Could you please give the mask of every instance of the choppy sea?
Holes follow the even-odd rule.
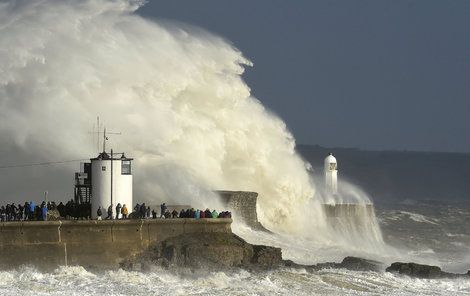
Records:
[[[44,273],[30,267],[23,266],[13,270],[0,271],[0,295],[165,295],[395,295],[470,295],[470,279],[416,279],[384,272],[357,272],[341,269],[326,269],[311,273],[304,270],[284,269],[268,272],[252,273],[241,270],[233,272],[219,272],[203,274],[189,273],[174,274],[159,268],[147,273],[118,270],[100,271],[89,271],[79,266],[61,267],[50,273]],[[444,270],[456,272],[466,272],[470,267],[470,207],[463,205],[447,205],[430,202],[415,202],[410,201],[400,204],[377,207],[376,211],[385,242],[406,258],[412,258],[423,263],[434,263],[440,265]],[[305,246],[300,245],[288,250],[283,250],[283,255],[294,259],[298,256],[302,256],[302,251]],[[317,253],[315,249],[310,253]]]

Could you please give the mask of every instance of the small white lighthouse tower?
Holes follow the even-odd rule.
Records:
[[[325,184],[327,191],[332,194],[337,194],[338,190],[337,181],[337,162],[336,158],[331,154],[333,153],[329,153],[329,155],[325,158],[324,162]]]
[[[92,184],[92,196],[91,200],[92,208],[92,218],[95,219],[97,215],[97,209],[101,206],[104,218],[106,215],[108,207],[112,204],[113,212],[113,218],[116,215],[115,208],[118,203],[120,203],[122,207],[125,204],[131,213],[132,209],[133,201],[133,189],[132,185],[133,181],[131,163],[133,159],[125,157],[124,153],[113,154],[111,149],[111,155],[103,151],[95,158],[91,158]]]

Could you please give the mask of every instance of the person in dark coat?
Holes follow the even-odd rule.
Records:
[[[1,206],[0,211],[0,218],[1,222],[5,222],[6,220],[6,211],[4,206]]]
[[[29,203],[27,202],[26,201],[24,207],[25,215],[24,220],[29,220],[30,216],[31,209]]]
[[[165,203],[162,203],[161,206],[161,213],[160,218],[164,217],[165,213],[167,209],[167,207]]]
[[[140,209],[140,206],[138,202],[134,208],[134,212],[139,213]]]
[[[205,211],[205,218],[212,218],[212,212],[207,208]]]
[[[11,205],[11,210],[12,220],[17,220],[17,212],[18,210],[15,204],[13,202]]]
[[[177,213],[176,209],[174,209],[171,214],[172,214],[172,218],[177,218],[178,216],[178,211]]]
[[[140,212],[139,210],[140,216],[140,218],[143,219],[145,218],[146,212],[146,206],[144,202],[140,207]]]
[[[119,219],[119,214],[120,216],[122,206],[121,205],[119,202],[116,207],[116,219]]]
[[[168,219],[171,217],[171,214],[167,209],[164,215],[165,218]]]
[[[21,222],[24,218],[24,208],[20,203],[18,206],[18,218]]]
[[[155,219],[157,218],[157,213],[154,208],[152,211],[152,218]]]
[[[63,203],[61,201],[57,207],[57,209],[61,217],[65,217],[66,216],[65,213],[65,207]]]
[[[102,210],[100,205],[99,208],[97,210],[97,220],[102,220]]]
[[[146,212],[146,217],[144,218],[149,219],[150,217],[151,211],[150,207],[147,207]]]
[[[113,206],[112,204],[108,207],[107,214],[108,215],[106,219],[113,219]]]

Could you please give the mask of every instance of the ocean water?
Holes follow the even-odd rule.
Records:
[[[150,272],[135,272],[121,270],[89,271],[79,266],[60,267],[53,272],[45,273],[31,267],[22,266],[14,270],[0,271],[0,295],[393,295],[470,295],[470,279],[416,279],[384,272],[359,272],[340,269],[326,269],[314,272],[286,268],[274,271],[253,273],[242,270],[229,272],[195,273],[185,270],[176,274],[156,267]],[[391,254],[361,254],[371,258],[381,260],[385,262],[403,258],[423,263],[435,263],[444,267],[447,271],[466,272],[470,267],[469,255],[470,237],[470,208],[465,206],[418,203],[406,203],[377,209],[377,214],[385,241],[389,246]],[[283,248],[283,257],[304,263],[312,263],[326,261],[321,259],[340,257],[345,251],[338,251],[331,245],[330,247],[315,245],[303,240],[296,241],[288,236],[271,235],[252,232],[242,226],[235,226],[233,230],[250,240],[277,245]]]
[[[466,273],[470,268],[470,204],[447,204],[433,201],[419,202],[410,200],[402,203],[377,207],[377,216],[381,227],[385,242],[399,251],[401,255],[408,259],[425,263],[438,265],[443,269],[450,272]]]
[[[300,270],[283,269],[271,272],[251,273],[244,271],[229,273],[219,272],[202,275],[195,274],[177,275],[161,270],[145,273],[118,270],[95,273],[90,272],[81,267],[62,267],[51,273],[42,273],[32,268],[23,267],[15,271],[6,271],[0,272],[0,295],[7,295],[184,295],[382,295],[386,294],[403,295],[470,295],[470,281],[462,279],[447,279],[435,280],[413,279],[387,273],[367,272],[356,272],[340,269],[327,269],[312,273]]]

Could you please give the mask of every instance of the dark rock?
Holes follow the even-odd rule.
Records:
[[[126,260],[121,263],[121,267],[127,270],[151,270],[153,265],[169,269],[175,269],[186,268],[191,270],[208,271],[225,270],[235,268],[241,268],[252,271],[273,269],[281,267],[302,268],[309,272],[313,272],[326,268],[342,268],[361,271],[378,271],[383,270],[383,264],[376,261],[355,257],[345,257],[341,263],[330,262],[313,265],[306,265],[298,264],[290,260],[283,260],[280,248],[261,245],[251,245],[235,234],[227,233],[192,233],[170,238],[162,242],[151,245],[146,251]]]
[[[339,264],[341,268],[344,268],[349,270],[362,271],[379,271],[383,270],[383,263],[377,261],[366,259],[355,257],[354,257],[349,256],[344,258],[342,262]]]
[[[283,261],[282,260],[282,252],[280,248],[273,247],[261,245],[253,245],[253,254],[251,262],[253,264],[268,268],[279,267]]]
[[[331,262],[319,263],[315,265],[306,265],[298,264],[290,260],[284,260],[283,262],[285,267],[296,268],[301,268],[305,269],[310,272],[328,268],[342,268],[350,270],[359,271],[382,271],[384,264],[380,262],[368,259],[365,259],[357,257],[345,257],[341,263]]]
[[[441,270],[441,268],[437,266],[425,265],[414,263],[409,263],[395,262],[385,270],[388,272],[397,273],[405,275],[412,277],[429,279],[442,278],[446,278],[465,277],[469,276],[469,273],[465,274],[457,274],[445,272]]]
[[[198,234],[187,234],[171,238],[151,246],[144,252],[126,260],[121,263],[121,267],[128,270],[133,270],[138,263],[142,264],[142,269],[151,264],[167,268],[182,267],[193,269],[203,269],[208,271],[217,270],[224,270],[232,268],[242,268],[250,270],[259,269],[269,269],[278,267],[282,262],[282,258],[281,249],[272,247],[265,246],[251,245],[236,235],[227,233],[200,233]]]

